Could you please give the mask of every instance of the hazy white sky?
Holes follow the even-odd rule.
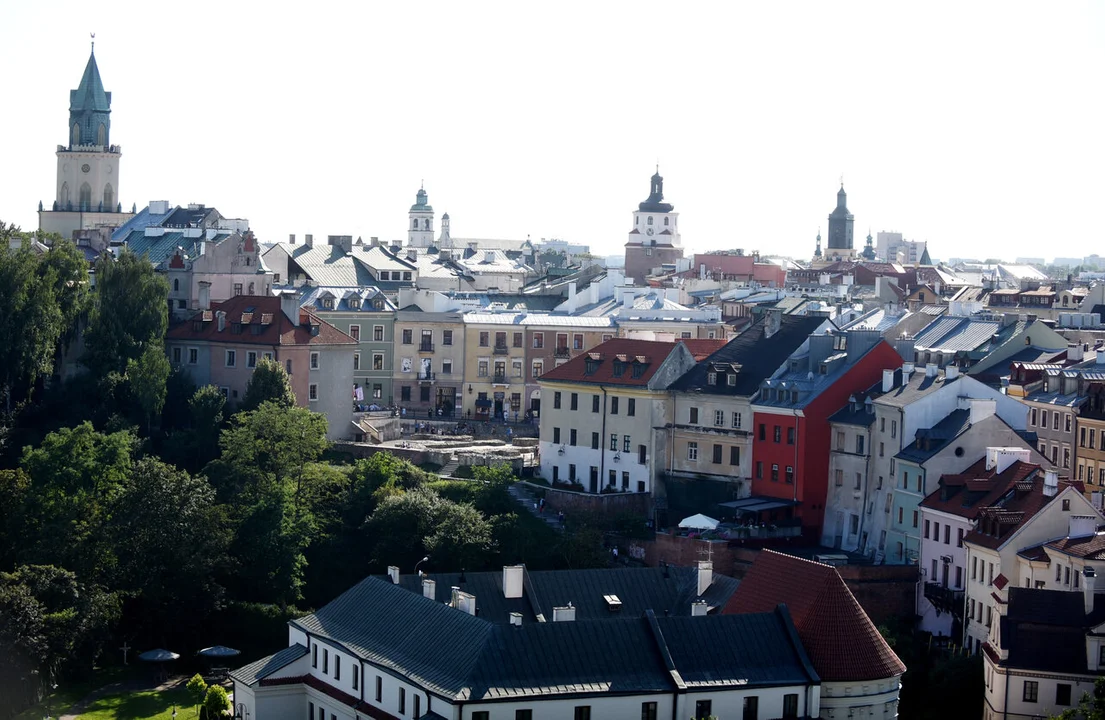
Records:
[[[56,145],[66,141],[69,90],[76,87],[88,55],[88,32],[96,32],[96,54],[105,88],[113,93],[112,140],[124,147],[118,192],[125,207],[155,199],[215,206],[227,216],[246,217],[264,241],[297,234],[405,237],[406,213],[423,178],[436,212],[450,212],[453,237],[558,237],[618,254],[658,159],[668,199],[679,210],[684,244],[692,249],[734,248],[809,257],[843,175],[859,247],[869,227],[929,240],[932,256],[1076,256],[1105,251],[1100,211],[1105,190],[1105,3],[618,2],[186,2],[89,2],[5,0],[0,6],[0,76],[7,172],[0,174],[0,219],[34,229],[38,201],[53,201]]]

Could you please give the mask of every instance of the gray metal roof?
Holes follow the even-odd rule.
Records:
[[[306,655],[308,651],[303,645],[296,643],[274,654],[235,670],[231,674],[234,679],[248,685],[266,677]]]

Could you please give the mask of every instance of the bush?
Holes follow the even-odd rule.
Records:
[[[203,707],[208,718],[218,718],[227,715],[231,709],[231,704],[226,690],[221,685],[213,685],[208,688]]]

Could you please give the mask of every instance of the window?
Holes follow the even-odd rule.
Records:
[[[559,391],[555,391],[553,399],[553,405],[554,409],[560,409],[562,401],[562,393]]]
[[[328,654],[328,650],[324,648],[323,651],[323,665],[322,670],[324,674],[328,674],[329,670]]]
[[[707,372],[707,385],[716,385],[717,372]]]
[[[865,439],[863,435],[857,435],[855,445],[856,449],[856,453],[861,455],[865,453],[864,452]]]
[[[543,349],[543,332],[535,332],[533,335],[533,349]]]
[[[1069,468],[1070,466],[1071,452],[1070,448],[1064,447],[1063,452],[1063,468]]]
[[[778,464],[773,464],[771,470],[771,480],[774,482],[778,482],[779,478],[779,468]]]
[[[310,355],[310,369],[315,370],[319,369],[319,353],[313,351]]]
[[[1072,685],[1064,683],[1058,683],[1056,687],[1056,705],[1065,706],[1071,706],[1072,689]]]
[[[647,446],[641,443],[638,447],[638,463],[642,465],[646,464],[647,460]],[[639,486],[640,485],[644,484],[639,482]]]
[[[689,423],[693,425],[698,424],[698,417],[699,415],[698,408],[692,406],[689,410]]]
[[[515,711],[515,720],[532,720],[533,715],[532,710],[528,709],[519,709]]]
[[[785,694],[783,700],[783,712],[782,717],[786,719],[798,718],[798,694]]]
[[[635,416],[635,398],[627,398],[627,407],[626,416]]]
[[[257,355],[256,351],[247,351],[247,368],[255,368],[257,363]]]
[[[235,367],[236,363],[236,351],[232,350],[226,350],[225,353],[225,363],[226,367]]]
[[[408,328],[402,330],[402,344],[413,344],[413,330]]]
[[[314,720],[315,712],[315,707],[313,702],[309,702],[308,705],[309,705],[308,720]]]
[[[561,438],[561,429],[558,427],[553,427],[553,444],[560,444]]]
[[[725,419],[725,415],[724,411],[720,410],[715,410],[714,425],[719,427],[724,425]]]
[[[574,447],[577,443],[577,428],[570,428],[569,435],[569,445]]]
[[[352,673],[351,679],[352,681],[352,687],[355,691],[359,689],[359,668],[354,664],[351,669]]]
[[[724,450],[722,445],[718,444],[713,444],[713,464],[723,464],[723,454]]]
[[[965,532],[963,528],[957,528],[957,547],[962,548],[964,539],[964,532]]]
[[[356,371],[360,370],[360,353],[353,353],[353,369]]]
[[[243,285],[240,283],[235,283],[233,286],[233,294],[236,296],[241,296],[243,293]]]
[[[863,477],[862,473],[855,473],[855,477],[854,490],[861,490]]]
[[[1053,413],[1053,430],[1059,430],[1060,426],[1061,414],[1057,411]]]
[[[313,383],[309,385],[309,401],[318,401],[318,385]]]
[[[318,644],[313,644],[312,647],[312,667],[317,669],[318,665]]]
[[[781,443],[782,439],[782,428],[778,425],[774,425],[773,440],[776,443]]]
[[[373,340],[379,342],[384,340],[384,327],[380,325],[374,325],[373,328]]]
[[[578,393],[570,393],[570,411],[578,411]]]
[[[422,717],[421,708],[420,697],[416,692],[413,696],[413,710],[412,717],[418,718]]]
[[[188,364],[193,365],[198,363],[198,348],[188,348]],[[1102,436],[1105,437],[1105,435]]]
[[[172,350],[172,362],[175,364],[180,364],[182,356],[182,350],[178,347],[174,347]]]
[[[896,439],[897,424],[896,420],[892,420],[891,427],[891,437]]]
[[[928,540],[930,536],[930,520],[926,519],[923,526],[923,537]]]
[[[842,431],[837,431],[836,436],[836,450],[844,450],[845,448],[846,434]]]
[[[535,378],[539,378],[543,373],[543,362],[538,360],[534,360],[532,364],[532,376]]]
[[[758,438],[761,442],[766,440],[766,425],[762,423],[759,425]]]
[[[596,413],[600,412],[600,400],[601,400],[599,395],[592,395],[592,412]]]
[[[736,429],[741,428],[741,413],[737,412],[732,412],[732,427]]]
[[[657,702],[642,702],[641,716],[641,720],[657,720]]]
[[[591,449],[595,450],[599,450],[600,437],[598,432],[591,432]]]
[[[1034,703],[1038,701],[1038,681],[1026,681],[1024,682],[1023,697],[1023,702],[1030,702]]]
[[[576,706],[574,709],[574,720],[591,720],[591,711],[590,706]]]
[[[744,698],[743,711],[742,720],[758,720],[758,696],[750,696]]]
[[[512,335],[512,347],[517,348],[521,348],[523,345],[523,336],[521,332],[514,332]]]
[[[341,656],[335,653],[334,660],[334,680],[340,680],[341,674]]]
[[[944,524],[944,545],[950,545],[950,532],[951,528],[950,524]]]
[[[1071,433],[1072,429],[1072,414],[1066,412],[1065,417],[1065,423],[1064,427],[1067,434]]]
[[[695,704],[695,720],[704,720],[712,715],[712,701],[708,700],[698,700]]]
[[[405,713],[406,705],[406,697],[405,688],[401,687],[398,690],[398,711],[401,715]]]
[[[698,446],[697,442],[688,442],[687,447],[687,458],[689,461],[696,462],[698,458]]]
[[[411,400],[411,390],[410,386],[402,386],[400,389],[401,401],[408,402]]]
[[[836,487],[843,487],[843,469],[836,469],[834,472],[834,479]]]
[[[489,331],[479,331],[478,341],[480,347],[489,347]]]
[[[785,482],[789,484],[794,484],[794,468],[791,466],[787,466],[785,470]]]
[[[763,479],[763,461],[756,461],[755,472],[755,477],[758,479]]]
[[[730,449],[730,457],[729,464],[732,466],[739,466],[740,462],[740,450],[739,446],[732,446]]]
[[[623,435],[623,452],[630,453],[632,448],[631,441],[631,436],[627,435]]]
[[[382,702],[382,676],[376,676],[375,683],[375,700],[378,704]]]
[[[610,414],[614,415],[618,414],[619,410],[619,398],[616,396],[610,396]]]
[[[355,340],[360,341],[360,326],[355,324],[350,325],[349,335]]]
[[[618,433],[611,433],[610,438],[610,451],[617,452],[618,442]]]

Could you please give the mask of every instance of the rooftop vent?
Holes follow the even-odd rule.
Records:
[[[522,614],[517,612],[510,612],[509,615],[509,624],[512,626],[521,627],[522,623]]]
[[[694,617],[700,617],[708,615],[708,602],[701,600],[692,602],[691,607],[691,615]]]
[[[609,611],[614,612],[620,611],[622,607],[622,603],[618,596],[613,594],[608,594],[603,596],[605,602]]]
[[[553,608],[553,622],[575,621],[576,617],[576,608],[569,602],[566,606]]]

